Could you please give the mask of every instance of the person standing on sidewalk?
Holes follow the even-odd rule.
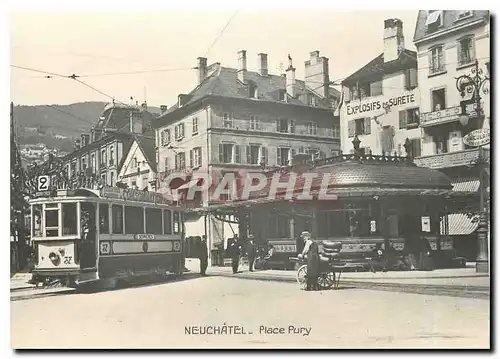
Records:
[[[235,235],[229,246],[229,253],[232,260],[232,266],[233,274],[234,274],[238,273],[238,269],[240,256],[240,251],[241,247],[238,236],[236,233]]]
[[[254,240],[254,235],[250,234],[245,244],[245,250],[247,255],[249,266],[249,271],[254,272],[253,267],[255,259],[256,253],[256,246]]]
[[[308,231],[304,231],[301,235],[305,243],[304,248],[301,255],[302,258],[305,257],[307,258],[307,283],[306,290],[319,290],[318,282],[319,272],[319,249],[317,243],[311,239],[311,235]]]
[[[208,251],[207,246],[206,235],[203,235],[199,244],[198,254],[200,262],[200,273],[202,276],[206,276],[206,272],[208,265]]]

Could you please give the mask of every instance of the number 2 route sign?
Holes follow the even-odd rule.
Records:
[[[47,175],[42,175],[37,177],[37,191],[40,192],[48,191],[49,190],[50,182],[50,177]]]

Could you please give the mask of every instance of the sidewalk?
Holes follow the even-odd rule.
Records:
[[[392,286],[408,286],[406,285],[431,287],[449,289],[465,289],[477,291],[489,292],[490,286],[490,279],[488,274],[476,273],[474,268],[459,268],[457,269],[442,269],[431,271],[408,271],[382,272],[355,272],[343,273],[340,280],[340,284],[364,284]],[[232,274],[232,267],[209,267],[206,274],[248,279],[278,281],[296,282],[296,271],[272,270],[249,272],[247,264],[239,267],[240,274]],[[199,262],[195,259],[186,259],[186,267],[194,272],[199,272]]]

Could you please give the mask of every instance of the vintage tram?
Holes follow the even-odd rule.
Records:
[[[104,187],[99,190],[87,189],[72,189],[56,190],[30,201],[31,211],[31,232],[35,253],[35,264],[32,281],[36,284],[50,284],[57,283],[78,287],[97,284],[99,288],[114,287],[120,281],[129,281],[135,277],[147,275],[165,276],[169,273],[182,274],[183,268],[183,253],[184,217],[181,209],[171,200],[160,194],[112,187]]]

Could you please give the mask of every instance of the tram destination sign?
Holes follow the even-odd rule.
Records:
[[[136,240],[153,240],[155,239],[155,235],[153,234],[136,234],[135,237]]]
[[[160,193],[152,192],[141,191],[132,189],[125,189],[114,187],[103,187],[100,192],[101,197],[107,198],[120,199],[128,201],[132,201],[152,203],[163,204],[172,204],[172,201],[166,198]]]
[[[464,136],[463,141],[467,146],[476,147],[482,146],[486,145],[490,143],[490,130],[488,129],[480,129],[472,131],[471,132]]]

